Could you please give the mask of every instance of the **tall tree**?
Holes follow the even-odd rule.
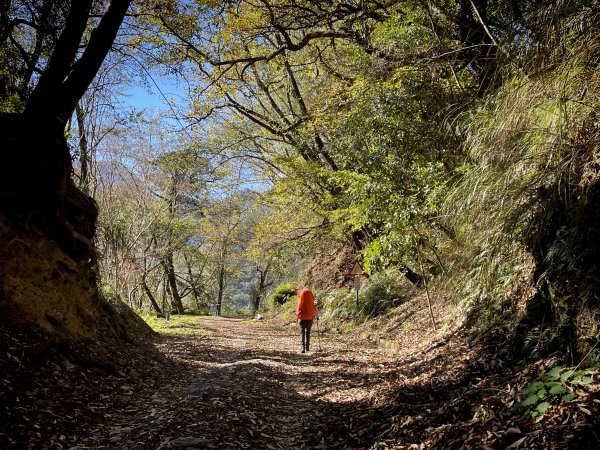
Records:
[[[426,91],[428,69],[417,66],[413,56],[418,46],[434,41],[434,35],[422,23],[430,19],[417,4],[411,6],[419,11],[408,17],[409,8],[401,9],[401,2],[363,2],[355,5],[340,1],[321,6],[309,1],[291,4],[279,1],[251,2],[239,1],[237,9],[158,8],[157,23],[175,37],[172,53],[195,62],[203,79],[194,91],[202,96],[193,103],[195,118],[210,118],[227,140],[222,146],[227,154],[256,161],[266,178],[273,182],[274,203],[287,204],[287,208],[276,210],[270,220],[279,217],[284,226],[272,226],[272,234],[281,235],[281,242],[310,235],[340,232],[351,238],[358,250],[363,250],[385,233],[388,211],[376,218],[368,213],[374,202],[372,193],[366,192],[357,199],[355,194],[363,187],[385,184],[385,194],[380,197],[383,203],[399,191],[410,197],[423,186],[415,186],[413,172],[423,166],[433,166],[441,152],[437,151],[432,160],[418,155],[430,145],[437,150],[436,139],[441,133],[432,132],[434,117],[426,109],[433,109],[436,94],[441,100],[434,107],[442,109],[457,99],[445,94],[447,81]],[[413,127],[415,136],[426,137],[418,148],[412,148],[417,139],[402,138],[413,130],[408,130],[398,139],[391,124],[400,119],[407,123],[417,118],[422,126]],[[406,27],[407,55],[392,54],[392,46],[378,35],[389,35]],[[359,117],[367,125],[371,119],[381,123],[381,127],[369,136],[364,129],[354,135],[352,122]],[[207,17],[219,39],[206,39],[198,25],[200,16]],[[402,263],[408,279],[417,283],[421,277],[409,267],[410,262],[407,257]],[[296,229],[292,229],[286,217],[298,210],[301,203],[301,220],[292,222]],[[387,172],[385,182],[370,180]],[[447,157],[448,172],[454,163]],[[375,74],[370,63],[381,68]],[[389,81],[395,77],[402,80],[396,84]],[[408,106],[402,111],[396,102]],[[422,196],[417,200],[424,204],[427,199]],[[404,70],[412,62],[416,67]]]
[[[110,48],[130,4],[130,0],[112,0],[86,43],[85,37],[87,28],[93,19],[93,0],[71,1],[60,33],[45,67],[26,101],[24,110],[16,114],[3,114],[0,119],[0,130],[4,141],[9,143],[0,156],[0,199],[8,215],[29,214],[33,212],[40,224],[54,228],[56,236],[76,257],[79,251],[88,257],[93,253],[89,245],[93,232],[96,210],[94,203],[76,188],[70,178],[72,167],[64,136],[65,127],[77,104],[99,69]],[[83,52],[78,51],[83,43],[85,47]]]
[[[94,78],[110,49],[132,0],[112,0],[104,5],[90,0],[74,0],[70,2],[42,2],[32,21],[23,18],[24,11],[32,11],[22,2],[2,2],[0,41],[3,56],[13,48],[18,48],[18,59],[3,58],[1,63],[27,67],[20,86],[32,87],[31,92],[21,88],[23,107],[0,115],[0,139],[3,143],[0,159],[0,214],[1,232],[0,277],[3,281],[2,289],[17,310],[32,308],[26,295],[15,289],[16,285],[36,280],[40,290],[51,289],[48,279],[34,268],[24,265],[9,277],[9,272],[15,270],[8,262],[15,251],[9,244],[15,236],[11,233],[35,229],[48,245],[56,243],[65,254],[65,264],[70,267],[71,275],[64,281],[79,290],[84,283],[88,291],[83,295],[91,306],[98,304],[94,286],[95,279],[91,263],[95,257],[92,240],[94,234],[97,211],[94,201],[79,190],[71,179],[72,163],[65,137],[65,128],[79,101]],[[68,323],[66,317],[47,319],[50,314],[41,307],[34,319],[55,326]],[[24,254],[42,264],[45,259],[49,266],[55,265],[50,254],[37,254],[33,248]],[[37,44],[30,45],[32,33],[38,35],[37,31],[50,38],[44,40],[42,52],[38,51]],[[25,242],[41,238],[25,233],[20,238]],[[25,24],[31,29],[22,33],[21,28]]]
[[[242,249],[240,245],[240,234],[244,226],[245,216],[245,199],[236,192],[226,191],[226,198],[218,199],[211,202],[208,213],[204,221],[204,231],[207,236],[207,243],[210,247],[209,255],[212,261],[213,285],[213,296],[216,313],[221,316],[224,308],[226,290],[236,269]]]
[[[101,208],[99,220],[98,247],[103,257],[100,261],[103,284],[111,294],[125,299],[127,292],[138,286],[150,303],[151,307],[159,313],[155,299],[160,291],[166,293],[169,310],[181,312],[191,304],[185,300],[190,294],[193,298],[192,306],[198,310],[204,301],[204,277],[203,234],[201,223],[206,195],[207,164],[202,146],[188,141],[175,133],[164,132],[170,128],[159,115],[148,119],[143,114],[116,135],[110,136],[101,148],[100,171],[101,175],[97,198]],[[140,299],[134,304],[141,309],[144,300]]]

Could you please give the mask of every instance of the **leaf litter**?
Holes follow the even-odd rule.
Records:
[[[107,349],[61,342],[46,343],[34,333],[12,334],[0,329],[4,355],[0,355],[0,448],[107,449],[233,448],[300,449],[363,448],[386,449],[433,448],[446,449],[591,448],[599,445],[598,420],[600,407],[597,373],[586,390],[578,391],[572,401],[549,406],[541,420],[525,420],[513,411],[521,391],[554,362],[549,359],[518,365],[506,340],[498,331],[475,337],[462,329],[430,336],[429,345],[400,342],[394,349],[355,335],[326,333],[320,350],[315,335],[312,353],[299,354],[295,327],[271,321],[256,323],[230,318],[201,318],[200,325],[211,333],[204,335],[168,335],[140,347],[129,346]]]

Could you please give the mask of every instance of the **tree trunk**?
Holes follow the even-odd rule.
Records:
[[[270,268],[270,263],[268,263],[262,271],[258,266],[257,270],[259,273],[259,281],[258,285],[254,291],[251,300],[251,312],[253,316],[257,313],[260,306],[260,301],[263,296],[266,289],[271,283],[266,283],[268,272]]]
[[[162,310],[158,304],[155,297],[154,296],[146,282],[146,281],[145,277],[142,277],[141,282],[144,291],[148,297],[152,306],[157,314],[161,316],[165,316]]]
[[[200,302],[201,294],[198,289],[195,278],[192,272],[192,265],[188,258],[184,256],[189,279],[190,288],[194,297],[196,308],[196,313],[200,313],[201,307]]]
[[[171,309],[167,307],[167,297],[168,285],[167,280],[163,276],[163,281],[162,286],[163,284],[162,293],[162,309],[164,312],[165,319],[168,321],[170,320],[170,315]]]
[[[172,253],[169,253],[165,258],[163,265],[169,286],[170,291],[172,298],[172,303],[176,310],[178,314],[184,314],[184,309],[181,297],[178,289],[176,276],[174,268],[173,257]]]
[[[217,305],[217,315],[221,317],[222,309],[222,305],[224,286],[225,271],[225,267],[224,264],[221,264],[219,272],[218,288]]]
[[[401,266],[400,269],[402,273],[410,282],[416,286],[420,287],[423,286],[424,282],[424,277],[406,266]]]
[[[47,68],[39,77],[22,114],[0,114],[0,220],[0,303],[3,310],[3,320],[33,323],[48,331],[68,336],[106,336],[107,331],[117,332],[116,313],[99,295],[94,271],[95,253],[92,241],[96,229],[97,208],[94,200],[79,190],[71,180],[72,167],[71,158],[64,134],[67,121],[107,55],[129,6],[131,0],[112,0],[78,60],[93,5],[93,0],[71,1],[63,28],[48,60]]]
[[[80,182],[79,187],[83,192],[88,193],[89,191],[88,159],[89,152],[85,126],[84,112],[79,102],[76,107],[76,117],[78,126],[79,138],[79,150],[80,172]]]

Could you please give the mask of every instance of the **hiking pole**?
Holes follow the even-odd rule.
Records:
[[[297,347],[297,338],[299,334],[301,329],[299,321],[296,318],[295,323],[295,328],[294,333],[295,337],[293,338],[293,342],[292,346],[294,352],[295,351]]]
[[[317,331],[318,341],[319,351],[322,351],[321,345],[320,332],[319,322],[319,318],[317,318]]]

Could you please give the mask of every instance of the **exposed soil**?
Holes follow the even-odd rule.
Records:
[[[171,335],[149,344],[143,353],[119,349],[97,358],[78,358],[76,349],[47,348],[45,358],[31,359],[25,336],[3,336],[3,343],[13,357],[3,362],[4,371],[1,379],[0,448],[115,448],[119,449],[214,448],[290,449],[301,448],[443,448],[597,448],[599,402],[596,390],[581,393],[573,402],[553,407],[539,424],[519,420],[510,408],[518,393],[549,360],[513,368],[506,340],[498,335],[471,337],[459,330],[426,346],[395,348],[357,337],[328,334],[319,338],[314,328],[312,352],[300,354],[294,324],[222,318],[204,318],[198,323],[209,332],[204,335]],[[27,369],[12,358],[28,362]]]
[[[93,267],[93,260],[84,252],[80,260],[68,254],[56,239],[48,236],[48,232],[31,226],[14,229],[10,221],[0,214],[0,312],[0,326],[6,326],[11,329],[20,328],[28,329],[32,327],[38,328],[53,339],[76,340],[107,340],[105,338],[126,339],[133,322],[141,320],[127,308],[120,308],[118,312],[113,305],[104,300],[98,292],[97,275]]]

